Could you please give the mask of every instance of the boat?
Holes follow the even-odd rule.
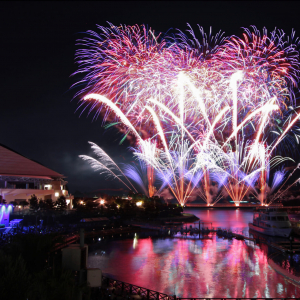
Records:
[[[263,234],[271,236],[284,237],[289,237],[292,231],[292,226],[286,211],[278,209],[271,209],[267,208],[269,209],[255,211],[253,215],[253,223],[249,223],[249,229],[256,231]]]

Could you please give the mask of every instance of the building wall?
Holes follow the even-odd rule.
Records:
[[[54,202],[61,196],[65,196],[68,204],[70,203],[69,207],[72,208],[73,206],[73,196],[69,195],[67,190],[65,190],[65,185],[67,182],[62,179],[58,178],[52,178],[43,176],[37,177],[24,176],[14,175],[0,175],[0,194],[3,199],[8,203],[15,201],[20,202],[24,200],[29,201],[29,200],[33,194],[39,199],[43,200],[50,199]]]
[[[17,200],[18,201],[26,200],[28,201],[31,197],[31,195],[35,194],[39,200],[40,199],[44,200],[46,199],[50,199],[55,200],[52,198],[55,198],[53,194],[55,192],[52,190],[48,190],[48,191],[33,189],[35,190],[27,189],[29,190],[13,189],[9,192],[11,193],[6,193],[7,190],[1,189],[2,200],[3,199],[5,199],[7,203]]]
[[[17,200],[18,201],[26,200],[28,201],[34,193],[36,195],[38,199],[46,200],[47,199],[51,199],[54,203],[59,197],[63,195],[63,196],[68,197],[68,190],[53,189],[0,189],[0,193],[2,197],[2,199],[5,199],[7,203]]]

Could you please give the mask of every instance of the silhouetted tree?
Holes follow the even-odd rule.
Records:
[[[45,202],[46,206],[48,209],[52,209],[54,205],[53,201],[51,200],[53,199],[46,199]]]
[[[14,200],[13,202],[12,200],[9,204],[13,205],[14,207],[18,206],[18,202]]]
[[[30,208],[35,209],[39,208],[38,207],[38,199],[34,193],[29,200],[30,206]]]
[[[39,203],[39,207],[42,209],[47,209],[45,210],[53,208],[54,205],[52,199],[47,199],[45,200],[40,200]]]
[[[0,204],[6,204],[6,200],[4,198],[3,199],[1,195],[0,198]]]
[[[66,209],[67,205],[65,196],[61,195],[63,196],[60,196],[57,200],[57,204],[59,207],[59,208],[63,210],[64,209]]]
[[[86,201],[86,206],[88,209],[92,209],[97,207],[100,205],[96,202],[91,201],[93,200],[90,200]]]
[[[29,202],[25,200],[24,200],[20,202],[20,204],[24,210],[24,207],[29,205]]]
[[[45,200],[40,200],[39,203],[39,208],[42,209],[46,209],[46,207]]]

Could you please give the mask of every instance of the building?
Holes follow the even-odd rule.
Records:
[[[64,180],[64,176],[32,160],[27,158],[7,147],[0,144],[0,194],[2,198],[6,200],[6,203],[13,201],[19,202],[25,200],[29,200],[34,193],[41,200],[52,199],[52,201],[56,201],[62,195],[66,197],[69,208],[72,208],[72,204],[73,196],[69,195],[66,187],[67,181]]]

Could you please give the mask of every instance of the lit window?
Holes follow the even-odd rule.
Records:
[[[44,185],[44,189],[47,190],[51,190],[52,189],[52,185],[48,184],[46,185]]]

